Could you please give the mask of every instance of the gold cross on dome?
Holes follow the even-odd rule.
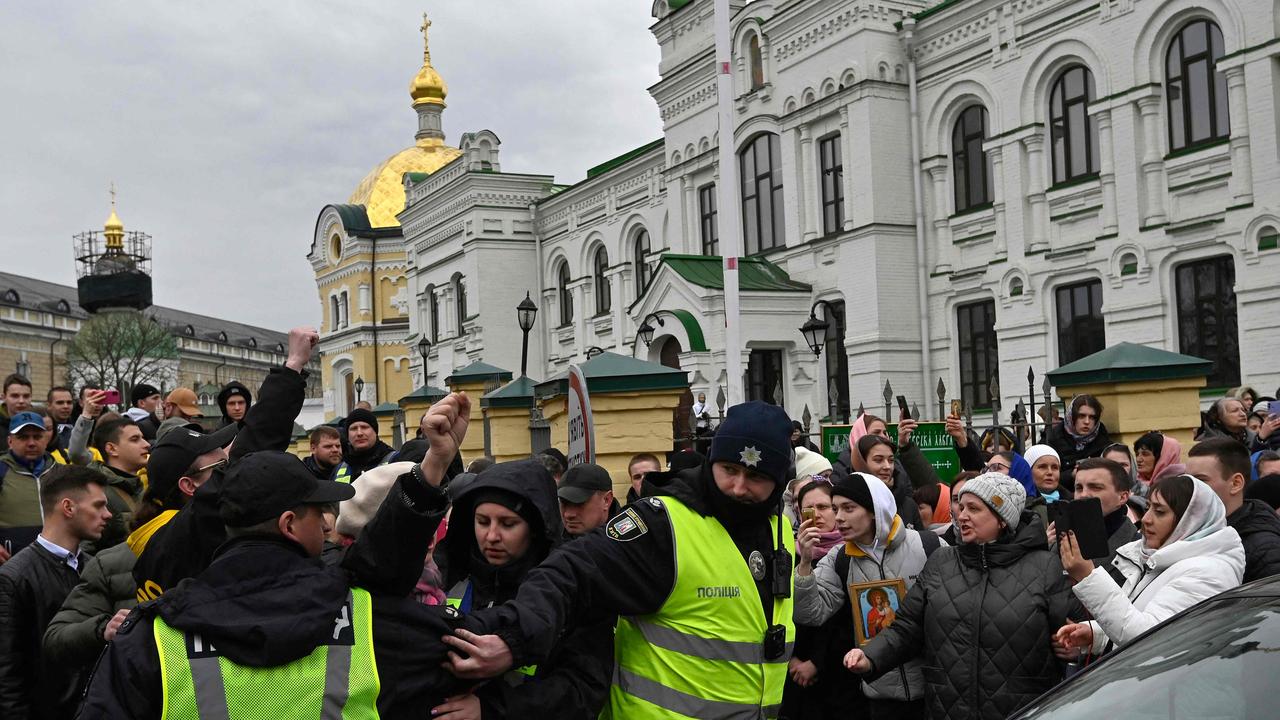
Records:
[[[424,11],[423,16],[423,23],[420,29],[423,35],[424,43],[424,59],[429,60],[429,45],[428,34],[429,28],[432,24],[427,15]]]
[[[111,204],[114,209],[116,202],[116,189],[113,181],[110,181],[109,192],[111,196]]]

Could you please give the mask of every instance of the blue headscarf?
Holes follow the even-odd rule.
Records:
[[[1028,498],[1039,496],[1038,490],[1033,480],[1032,469],[1030,465],[1020,453],[1009,451],[1013,459],[1011,463],[1011,468],[1008,475],[1019,482],[1023,486],[1026,491]]]

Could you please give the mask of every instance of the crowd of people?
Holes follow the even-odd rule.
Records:
[[[1000,429],[978,436],[953,415],[945,423],[963,470],[945,484],[913,439],[918,422],[901,416],[893,440],[886,420],[864,413],[853,422],[846,450],[831,461],[779,407],[754,401],[731,407],[717,426],[699,426],[700,449],[630,458],[626,497],[616,498],[610,472],[595,464],[572,464],[554,447],[520,461],[464,460],[459,452],[473,415],[470,397],[452,393],[424,414],[415,437],[394,448],[381,439],[378,418],[365,406],[310,432],[306,458],[287,453],[317,333],[302,327],[290,332],[288,359],[255,390],[233,381],[217,397],[221,418],[203,418],[194,393],[136,385],[125,401],[102,388],[49,388],[43,408],[32,404],[32,383],[17,374],[4,379],[3,412],[9,447],[0,460],[0,718],[316,717],[515,718],[542,711],[566,718],[1003,718],[1078,670],[1207,597],[1280,571],[1280,405],[1245,386],[1211,405],[1192,447],[1156,429],[1126,445],[1109,437],[1099,399],[1081,394],[1034,442]],[[1097,500],[1107,554],[1087,558],[1084,538],[1056,527],[1072,500]]]

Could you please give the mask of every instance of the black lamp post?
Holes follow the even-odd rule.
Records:
[[[521,368],[521,377],[526,377],[527,371],[528,336],[534,324],[538,308],[532,301],[527,291],[526,296],[517,306],[517,312],[518,322],[523,334]]]
[[[424,334],[416,346],[422,360],[423,384],[425,387],[427,384],[427,365],[428,357],[432,344],[430,340]]]
[[[827,334],[830,328],[830,321],[816,317],[816,309],[820,306],[825,306],[828,316],[831,311],[831,302],[824,300],[817,300],[812,304],[810,316],[806,322],[801,326],[800,331],[809,347],[814,352],[815,357],[819,357],[827,339]]]
[[[357,398],[357,402],[360,402],[362,400],[361,395],[363,390],[365,386],[365,383],[362,377],[357,377],[354,383],[354,388],[356,392]]]

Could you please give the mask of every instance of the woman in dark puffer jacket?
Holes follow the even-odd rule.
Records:
[[[896,620],[862,648],[851,650],[844,660],[847,668],[872,680],[914,657],[923,656],[926,715],[932,719],[1003,719],[1060,681],[1063,667],[1052,651],[1051,636],[1064,624],[1074,603],[1058,557],[1048,549],[1044,526],[1036,513],[1024,510],[1027,495],[1019,482],[1001,473],[988,473],[968,481],[959,493],[957,510],[961,545],[942,548],[931,555],[897,613]]]

